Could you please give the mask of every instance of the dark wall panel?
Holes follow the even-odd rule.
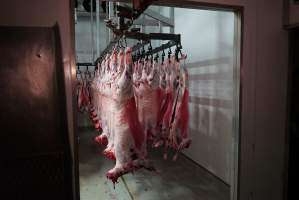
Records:
[[[5,190],[10,196],[10,199],[69,199],[71,192],[70,146],[68,140],[67,124],[65,102],[63,71],[59,34],[58,28],[28,28],[0,27],[0,53],[1,57],[0,62],[0,120],[1,128],[0,153],[5,173],[3,181]]]

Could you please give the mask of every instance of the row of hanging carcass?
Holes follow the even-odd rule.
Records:
[[[116,160],[115,167],[107,172],[107,177],[115,183],[120,176],[129,172],[142,168],[154,170],[152,163],[147,158],[147,151],[148,145],[155,148],[159,147],[164,149],[164,159],[167,159],[167,150],[171,149],[175,152],[173,159],[174,161],[181,150],[190,146],[191,140],[188,136],[188,121],[189,117],[188,108],[188,100],[189,96],[188,87],[188,76],[186,68],[181,66],[186,56],[178,59],[173,55],[169,55],[165,61],[159,62],[152,59],[141,58],[133,62],[132,57],[132,48],[128,48],[117,51],[115,50],[102,61],[98,66],[93,80],[81,79],[78,89],[78,109],[88,111],[94,126],[100,134],[95,139],[100,145],[107,145],[103,153],[110,158]]]

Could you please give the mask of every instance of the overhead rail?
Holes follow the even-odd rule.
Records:
[[[146,25],[148,23],[159,26],[161,32],[161,26],[169,26],[172,31],[174,27],[174,20],[171,19],[164,16],[159,13],[149,9],[145,10],[154,0],[133,0],[133,8],[129,7],[125,5],[116,5],[116,14],[118,18],[117,24],[113,19],[106,20],[106,26],[112,31],[114,36],[107,46],[98,58],[95,63],[100,63],[109,52],[118,44],[119,40],[124,38],[135,39],[140,42],[132,48],[137,50],[137,46],[148,44],[152,40],[168,40],[169,42],[158,47],[152,50],[154,52],[158,52],[167,48],[171,48],[173,46],[180,46],[181,42],[181,36],[178,34],[169,33],[151,33],[147,34],[145,33],[141,33],[140,30],[135,28],[131,29],[132,25],[141,24],[141,26]],[[144,18],[136,20],[141,14],[143,14],[150,17],[155,20],[149,20]]]

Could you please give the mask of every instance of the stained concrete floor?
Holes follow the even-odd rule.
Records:
[[[229,200],[229,187],[221,181],[209,173],[204,169],[200,167],[183,155],[179,156],[177,161],[163,160],[162,152],[156,151],[150,152],[150,158],[153,162],[158,172],[155,173],[144,170],[140,170],[132,174],[124,175],[119,181],[114,188],[112,183],[105,178],[105,173],[114,166],[114,162],[101,155],[102,149],[92,141],[96,133],[92,129],[79,130],[79,162],[80,184],[80,192],[81,200],[183,200]]]

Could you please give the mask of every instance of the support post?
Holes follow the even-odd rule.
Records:
[[[96,0],[96,56],[97,58],[100,54],[100,0]]]
[[[109,9],[109,19],[112,19],[113,15],[113,2],[109,2],[108,6],[109,5],[108,11]],[[109,28],[109,43],[112,39],[112,32]]]
[[[91,4],[90,9],[90,20],[91,36],[91,62],[94,62],[94,38],[93,23],[93,0],[90,0],[90,6]]]
[[[170,19],[172,23],[173,26],[170,27],[170,33],[174,34],[174,28],[175,18],[174,9],[172,6],[170,9]]]

